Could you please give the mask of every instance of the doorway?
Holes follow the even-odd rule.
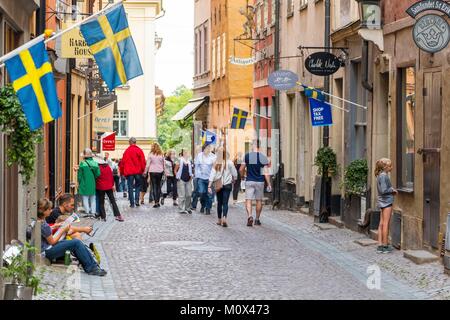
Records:
[[[424,148],[419,150],[423,157],[424,173],[424,210],[423,217],[424,221],[423,240],[426,247],[438,248],[439,227],[440,213],[440,162],[442,107],[442,77],[441,72],[424,72],[424,79]]]

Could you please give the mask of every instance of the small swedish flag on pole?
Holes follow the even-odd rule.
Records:
[[[21,104],[27,119],[29,126],[32,131],[39,129],[44,124],[61,117],[62,112],[57,95],[56,87],[51,65],[46,50],[43,37],[41,41],[20,52],[20,53],[5,61],[5,64],[15,91]]]
[[[201,138],[202,146],[204,147],[210,145],[215,145],[216,143],[216,134],[207,130],[202,130],[201,133]]]
[[[247,118],[248,120],[249,112],[242,110],[238,108],[234,108],[233,117],[232,115],[231,129],[245,129]]]
[[[303,84],[300,85],[304,88],[305,95],[306,97],[311,98],[318,100],[322,102],[325,101],[325,95],[319,90],[313,87],[309,87]]]
[[[125,11],[124,6],[121,4],[105,14],[101,15],[96,19],[81,25],[80,30],[94,56],[103,80],[106,82],[110,91],[119,86],[124,85],[130,80],[143,74],[139,58],[129,27]]]

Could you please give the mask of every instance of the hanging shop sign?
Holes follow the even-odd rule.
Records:
[[[115,151],[116,141],[116,133],[114,132],[112,133],[105,133],[104,136],[103,134],[101,139],[102,145],[102,151]]]
[[[417,46],[424,51],[430,53],[436,53],[447,47],[450,41],[450,26],[443,16],[435,14],[428,14],[418,18],[413,29],[413,38]],[[438,11],[443,13],[450,17],[450,4],[439,0],[425,0],[416,3],[405,11],[412,17],[415,18],[421,13],[428,11]]]
[[[231,56],[229,61],[232,64],[244,66],[251,65],[255,64],[257,62],[257,58],[256,57],[242,58]]]
[[[284,91],[289,90],[297,86],[299,79],[298,75],[291,71],[287,70],[279,70],[270,74],[270,75],[268,79],[269,86],[276,90]]]
[[[81,33],[79,27],[65,33],[61,37],[61,58],[77,58],[79,59],[84,58],[93,58],[88,45]],[[72,23],[63,23],[63,30],[70,28],[72,25]]]
[[[305,61],[305,66],[308,71],[313,74],[319,76],[328,76],[333,74],[338,71],[342,64],[341,60],[336,56],[330,53],[326,52],[317,52],[307,57]]]
[[[333,124],[331,106],[328,104],[324,102],[310,98],[309,100],[310,104],[310,109],[312,125],[313,127],[322,126],[329,126]]]
[[[113,131],[113,122],[114,104],[111,104],[95,112],[93,118],[93,131],[96,132],[109,132]]]

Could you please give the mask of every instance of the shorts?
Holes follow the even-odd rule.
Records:
[[[265,183],[263,182],[246,181],[245,186],[245,195],[246,200],[263,200],[264,196],[264,189]]]
[[[383,207],[380,207],[381,211],[383,209],[389,208],[393,206],[393,204],[390,204]]]

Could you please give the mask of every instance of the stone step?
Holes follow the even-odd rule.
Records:
[[[419,265],[429,263],[437,262],[440,258],[437,256],[427,251],[423,250],[408,250],[404,252],[404,257],[410,260]]]
[[[337,229],[337,227],[336,226],[329,223],[314,223],[314,226],[318,227],[321,230],[328,230]]]
[[[329,217],[329,223],[336,226],[336,227],[340,228],[344,228],[344,224],[341,220],[340,216],[333,216]]]
[[[376,245],[379,243],[375,240],[367,238],[362,238],[364,239],[360,239],[353,241],[356,243],[362,246],[366,247],[369,246]]]
[[[378,230],[371,230],[370,233],[370,238],[373,240],[378,241]]]

